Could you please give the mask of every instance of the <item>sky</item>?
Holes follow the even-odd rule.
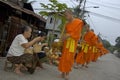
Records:
[[[86,10],[90,12],[87,14],[86,15],[86,20],[90,25],[93,30],[94,28],[95,33],[98,34],[100,33],[100,37],[101,35],[102,39],[106,39],[107,40],[113,45],[115,45],[115,40],[119,35],[120,37],[120,1],[118,0],[87,0],[86,6]],[[66,3],[68,6],[69,7],[76,7],[74,6],[79,5],[77,4],[79,3],[74,0],[57,0],[62,3]],[[33,8],[36,9],[40,8],[41,10],[41,7],[39,3],[43,3],[46,4],[50,2],[47,0],[36,0],[36,2],[32,4]],[[93,6],[99,6],[99,8],[93,8]],[[40,10],[35,10],[36,13],[40,12],[38,11]],[[33,0],[28,0],[31,1]]]

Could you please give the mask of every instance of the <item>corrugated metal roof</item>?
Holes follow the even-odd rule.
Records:
[[[1,2],[5,4],[6,4],[12,8],[16,9],[20,11],[33,16],[45,22],[47,21],[42,17],[38,15],[32,11],[29,10],[21,7],[11,2],[5,1],[0,1]]]

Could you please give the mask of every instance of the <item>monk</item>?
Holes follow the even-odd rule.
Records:
[[[91,55],[93,52],[93,47],[94,39],[95,35],[93,31],[90,30],[90,26],[88,25],[85,26],[85,27],[87,31],[86,34],[85,34],[83,39],[85,44],[85,47],[83,53],[84,51],[84,57],[85,63],[84,65],[87,69],[88,67],[89,62],[90,64],[91,59]]]
[[[61,58],[58,66],[58,70],[62,73],[61,76],[62,77],[66,80],[68,80],[69,76],[69,72],[70,72],[74,62],[74,58],[75,54],[78,41],[80,38],[81,32],[83,25],[83,21],[79,19],[73,17],[72,11],[70,10],[65,10],[64,14],[68,22],[65,27],[65,34],[62,38],[63,42],[63,48]]]
[[[110,52],[104,47],[102,43],[101,44],[100,48],[101,52],[100,56],[104,55]]]
[[[99,41],[98,36],[95,36],[95,42],[96,42],[94,46],[95,48],[95,50],[91,57],[92,57],[91,60],[91,61],[96,62],[100,55],[100,48],[99,48],[101,44],[100,39]]]
[[[84,47],[85,45],[82,41],[80,45],[81,45],[81,48],[78,53],[75,60],[76,64],[74,67],[76,69],[78,69],[80,64],[81,66],[82,64],[82,68],[83,67],[85,63],[84,56]]]
[[[97,48],[98,42],[99,39],[97,35],[95,34],[93,29],[90,30],[94,33],[94,36],[92,38],[92,43],[91,41],[92,47],[92,51],[90,57],[90,61],[96,62],[99,52]]]
[[[81,48],[78,49],[77,55],[75,60],[75,64],[74,68],[77,69],[79,68],[79,65],[83,65],[81,66],[83,67],[85,63],[84,54],[85,43],[84,43],[83,39],[86,32],[85,26],[88,24],[84,24],[84,26],[82,30],[82,36],[81,34],[80,44]]]
[[[95,56],[93,61],[97,61],[97,60],[102,54],[102,50],[103,46],[101,41],[99,39],[98,42],[96,46],[98,50]]]

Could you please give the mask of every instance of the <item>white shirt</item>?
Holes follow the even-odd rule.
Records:
[[[20,34],[16,36],[11,45],[8,51],[8,52],[7,56],[19,56],[23,54],[24,54],[24,49],[26,49],[21,46],[21,45],[25,43],[28,43],[28,40],[22,35],[24,34]]]

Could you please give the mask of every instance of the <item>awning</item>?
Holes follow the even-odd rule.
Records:
[[[29,10],[21,7],[11,2],[5,1],[0,1],[0,2],[9,6],[12,8],[13,8],[20,11],[33,16],[41,20],[42,21],[46,22],[46,20],[42,17],[38,15],[32,11]]]

